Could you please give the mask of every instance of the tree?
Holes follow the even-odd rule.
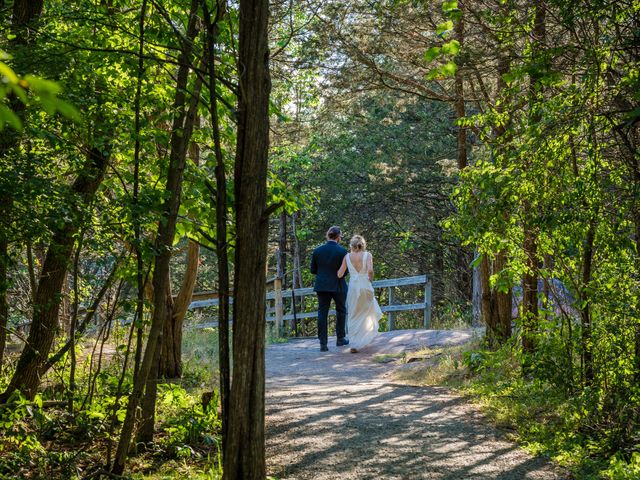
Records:
[[[199,94],[194,96],[190,107],[187,102],[186,88],[188,83],[193,47],[193,40],[197,34],[199,0],[192,0],[185,37],[181,40],[181,49],[176,84],[176,92],[173,106],[174,116],[172,128],[170,160],[166,184],[166,199],[163,205],[163,219],[159,222],[158,227],[153,277],[153,312],[145,350],[140,367],[134,380],[133,390],[130,396],[114,462],[112,472],[119,475],[123,473],[134,429],[138,407],[144,393],[154,398],[146,404],[144,415],[146,424],[153,426],[153,418],[155,407],[155,384],[157,380],[158,356],[166,316],[167,284],[169,277],[169,265],[180,203],[183,177],[189,143],[195,121]]]
[[[234,178],[235,190],[236,234],[234,300],[233,376],[229,404],[229,421],[224,463],[224,479],[264,479],[266,474],[264,443],[265,385],[264,342],[265,320],[265,273],[269,211],[266,206],[269,135],[269,95],[271,87],[268,63],[268,29],[269,3],[265,0],[240,0],[239,59],[240,82],[238,100],[238,129]]]

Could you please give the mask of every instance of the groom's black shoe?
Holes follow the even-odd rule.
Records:
[[[323,352],[325,352],[329,350],[327,345],[321,345],[320,347],[320,351]]]
[[[342,338],[337,340],[336,346],[345,346],[349,344],[349,340],[346,338]]]

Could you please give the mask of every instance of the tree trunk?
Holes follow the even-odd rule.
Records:
[[[523,350],[527,353],[533,353],[535,350],[535,337],[537,330],[538,306],[537,246],[535,233],[530,225],[525,220],[524,235],[524,241],[525,265],[526,269],[523,280],[522,321],[522,342]],[[525,219],[533,214],[529,206],[525,204]]]
[[[457,272],[457,289],[462,296],[463,300],[468,301],[472,299],[472,279],[473,273],[470,265],[472,253],[469,249],[463,246],[459,246],[457,254],[458,263]],[[465,118],[466,114],[464,86],[462,65],[458,65],[454,78],[455,104],[454,104],[456,119],[459,121]],[[467,128],[459,124],[457,132],[457,165],[459,170],[463,170],[468,166],[467,143]],[[462,50],[464,48],[465,34],[464,15],[455,24],[454,30],[456,39],[459,41]],[[458,7],[463,10],[461,3]]]
[[[104,148],[91,148],[82,171],[71,187],[75,197],[80,199],[79,204],[69,206],[74,213],[72,219],[65,222],[62,227],[54,228],[51,242],[44,261],[36,295],[32,323],[27,341],[19,359],[15,372],[6,390],[0,397],[0,402],[5,402],[15,390],[19,390],[29,399],[33,399],[40,383],[40,378],[46,369],[47,359],[57,331],[61,294],[75,240],[75,236],[83,220],[82,210],[91,203],[102,180],[108,163],[107,156],[103,155]]]
[[[28,24],[34,19],[40,16],[42,12],[44,4],[44,0],[15,0],[13,5],[12,20],[12,24],[15,26],[22,26]]]
[[[182,373],[181,353],[183,324],[197,278],[199,257],[199,244],[189,239],[188,245],[186,269],[182,284],[174,302],[172,298],[170,283],[167,292],[168,299],[167,304],[167,315],[165,323],[162,346],[160,356],[159,377],[169,379],[180,378]]]
[[[287,272],[287,215],[284,210],[279,213],[279,227],[277,261],[277,276],[283,280],[283,289],[286,289],[286,281],[285,277]]]
[[[9,251],[9,238],[4,232],[9,232],[12,198],[8,192],[3,192],[0,196],[0,219],[8,223],[1,226],[0,237],[0,372],[2,368],[2,364],[6,342],[9,309],[8,304],[8,289],[9,285],[8,272],[8,266],[10,262]],[[35,20],[41,15],[43,8],[43,0],[15,0],[13,4],[12,18],[11,22],[15,37],[12,42],[16,44],[28,44],[28,33],[23,27]],[[0,134],[0,156],[5,156],[7,152],[18,145],[20,138],[20,133],[10,128],[6,128]],[[25,106],[14,94],[9,93],[8,98],[11,109],[22,119]],[[31,293],[35,303],[35,289]],[[1,394],[0,401],[5,397]]]
[[[481,288],[481,305],[482,317],[487,329],[486,334],[487,339],[490,346],[495,346],[499,336],[497,318],[497,307],[493,290],[490,285],[491,266],[487,255],[483,254],[480,264],[479,272]]]
[[[497,336],[500,343],[504,343],[511,335],[512,307],[512,289],[510,288],[505,292],[495,290],[495,311],[497,312],[496,327]],[[496,256],[494,263],[494,273],[496,274],[502,271],[506,266],[506,255],[504,251],[500,251]]]
[[[37,284],[35,264],[33,256],[33,248],[31,240],[28,240],[26,247],[27,261],[27,265],[29,280],[30,290],[30,294],[32,301],[35,301],[35,293],[37,289]]]
[[[269,119],[268,110],[270,90],[268,39],[267,31],[269,8],[268,0],[240,0],[239,57],[240,86],[238,100],[238,130],[235,171],[236,230],[237,234],[235,259],[233,363],[234,369],[230,400],[228,442],[224,464],[224,479],[260,480],[266,477],[264,433],[265,362],[264,358],[265,316],[265,279],[262,273],[266,267],[268,224],[266,205],[266,189],[269,137]]]
[[[511,326],[512,318],[512,288],[508,288],[506,292],[496,290],[493,300],[495,302],[494,309],[496,316],[496,333],[498,341],[502,343],[511,337],[512,330]],[[502,76],[507,73],[510,67],[509,56],[507,52],[500,52],[498,63],[496,82],[497,92],[496,107],[499,112],[503,110],[500,98],[503,91],[507,86]],[[506,251],[502,250],[496,253],[494,264],[493,274],[497,274],[506,268],[507,264],[507,256]],[[505,141],[506,126],[500,125],[495,128],[495,136],[498,143],[498,148],[500,150],[501,141]],[[508,222],[508,213],[504,211],[504,221]]]
[[[636,384],[640,384],[640,320],[636,318],[635,333],[635,344],[634,353],[635,357],[634,366],[634,377]],[[640,201],[636,201],[637,205],[635,217],[635,224],[636,262],[636,274],[640,276]],[[640,298],[636,307],[636,311],[640,311]],[[640,185],[640,178],[636,178],[637,185]]]
[[[536,216],[529,200],[525,200],[523,216],[525,220],[523,227],[524,241],[523,248],[525,256],[525,266],[526,270],[523,279],[522,326],[522,340],[523,350],[527,353],[532,353],[535,349],[535,336],[537,331],[538,315],[538,266],[537,235],[531,221]],[[540,61],[540,52],[545,41],[546,29],[545,25],[546,11],[544,0],[536,0],[535,7],[532,46],[532,60],[536,62]],[[530,76],[530,101],[531,105],[535,104],[538,95],[538,91],[542,92],[542,87],[539,83],[541,74],[535,70]],[[531,112],[531,122],[536,123],[540,121],[540,114],[536,112]]]
[[[174,302],[173,300],[170,279],[168,280],[167,299],[168,310],[165,322],[163,340],[159,360],[158,374],[160,378],[171,379],[181,378],[182,372],[182,335],[184,320],[190,303],[197,278],[199,262],[199,243],[189,240],[187,245],[186,266],[182,283]],[[199,165],[199,145],[192,141],[189,154],[195,165]],[[202,82],[200,78],[196,83],[190,108],[194,109],[198,106],[193,100],[199,98]],[[200,127],[200,117],[196,116],[195,127]]]
[[[188,253],[188,261],[184,280],[177,298],[182,304],[178,305],[173,300],[170,276],[170,267],[166,273],[167,277],[165,281],[166,288],[165,311],[165,318],[163,324],[163,331],[158,341],[158,345],[153,366],[148,377],[142,406],[141,423],[136,440],[140,444],[152,443],[155,423],[155,409],[157,394],[157,384],[161,378],[179,378],[182,372],[181,357],[182,335],[182,326],[191,297],[197,274],[197,266],[199,250],[198,245],[190,241],[197,246]],[[185,129],[189,128],[189,137],[195,125],[199,125],[197,111],[202,81],[199,77],[195,83],[185,123]],[[197,156],[193,156],[194,160],[197,164]],[[188,138],[185,143],[189,142]]]
[[[459,64],[454,77],[455,99],[455,109],[456,119],[460,120],[464,118],[466,114],[465,109],[465,100],[463,78],[463,73]],[[459,170],[465,169],[468,163],[467,154],[467,131],[466,127],[459,125],[457,133],[457,165]],[[454,31],[456,36],[462,50],[465,38],[465,31],[464,16],[455,23]],[[461,10],[463,6],[459,4]]]
[[[172,109],[175,113],[172,127],[171,146],[165,191],[168,192],[163,207],[163,219],[159,222],[155,248],[158,253],[155,260],[153,280],[153,312],[145,352],[139,369],[134,379],[133,391],[130,396],[113,467],[111,472],[119,476],[123,473],[134,429],[137,409],[150,374],[157,363],[156,351],[159,347],[166,315],[166,291],[171,253],[180,203],[181,192],[188,147],[197,111],[186,113],[186,88],[188,84],[193,44],[197,29],[197,12],[201,1],[192,0],[190,10],[186,38],[181,47],[174,104]]]
[[[8,315],[9,311],[8,300],[8,290],[9,286],[8,271],[8,262],[9,258],[8,251],[8,240],[6,236],[4,226],[0,230],[0,372],[1,374],[7,337]],[[0,196],[0,215],[4,209],[3,200]]]
[[[586,291],[589,287],[591,280],[595,233],[595,225],[593,219],[589,225],[586,236],[583,255],[582,286],[580,296],[582,306],[580,310],[581,316],[581,342],[584,371],[585,384],[590,386],[593,381],[594,376],[593,361],[593,348],[591,334],[592,327],[591,322],[591,306]]]
[[[476,327],[480,326],[482,314],[481,298],[482,294],[480,272],[479,266],[473,267],[472,294],[472,326]],[[474,253],[474,260],[476,260],[479,254],[476,250]]]
[[[218,24],[226,14],[226,0],[216,0],[216,15],[213,22],[206,2],[203,3],[203,16],[207,34],[206,50],[207,59],[209,99],[209,111],[211,118],[216,164],[215,172],[216,182],[215,196],[216,202],[216,252],[218,272],[218,296],[219,300],[218,315],[218,323],[220,387],[222,453],[223,463],[226,455],[229,409],[230,381],[229,315],[229,265],[227,235],[228,209],[227,199],[226,168],[221,145],[221,141],[216,92],[215,46],[219,31]]]
[[[299,242],[297,236],[297,223],[299,216],[299,212],[295,211],[291,217],[291,244],[292,268],[293,266],[292,275],[292,289],[297,290],[302,288],[301,261],[301,255]],[[294,318],[293,323],[293,332],[297,337],[299,334],[299,327],[297,318]],[[296,311],[301,311],[303,297],[295,305]],[[295,302],[295,298],[291,300]]]

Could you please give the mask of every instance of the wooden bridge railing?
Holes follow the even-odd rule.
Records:
[[[381,305],[381,310],[388,315],[388,330],[393,330],[395,326],[395,318],[396,312],[416,310],[423,310],[423,327],[428,329],[431,321],[432,307],[432,283],[427,275],[378,280],[372,282],[374,289],[388,288],[388,305]],[[297,319],[317,318],[317,311],[300,312],[285,314],[283,306],[285,298],[301,298],[311,295],[316,295],[312,288],[307,288],[283,291],[281,287],[282,283],[277,277],[274,281],[274,289],[266,294],[266,300],[275,302],[274,308],[267,308],[267,322],[274,322],[278,331],[282,330],[283,322]],[[409,285],[424,285],[424,295],[423,302],[407,304],[396,304],[395,287],[411,286]],[[217,306],[219,301],[216,297],[202,300],[195,300],[190,304],[189,309],[196,309]],[[201,326],[217,326],[216,322]],[[336,314],[333,309],[329,314]],[[233,305],[233,298],[229,302]]]

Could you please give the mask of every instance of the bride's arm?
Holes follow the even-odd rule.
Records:
[[[343,277],[345,274],[347,268],[346,259],[346,254],[343,258],[342,264],[337,273],[338,278],[343,278]]]
[[[373,264],[372,255],[370,254],[369,253],[367,261],[368,275],[369,281],[373,281],[374,275]]]

